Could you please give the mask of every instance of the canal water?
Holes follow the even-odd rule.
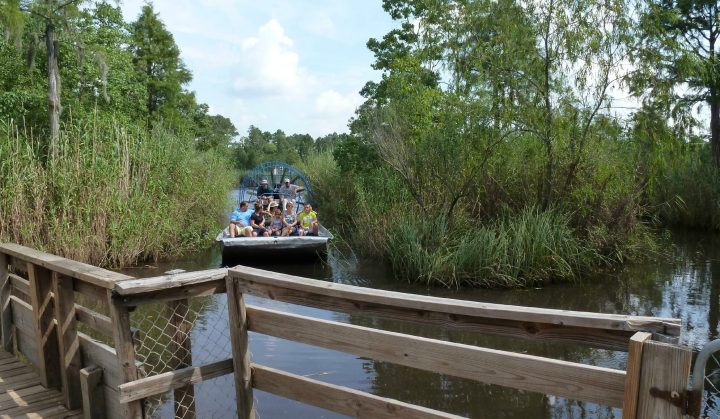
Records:
[[[519,290],[445,289],[429,288],[395,280],[387,268],[376,261],[365,261],[331,253],[327,263],[311,265],[275,265],[270,257],[259,268],[332,282],[420,294],[495,303],[584,311],[682,318],[682,344],[698,349],[710,340],[718,338],[720,307],[720,235],[683,231],[670,233],[665,253],[652,261],[627,265],[621,270],[599,274],[571,284],[564,283]],[[459,379],[251,333],[250,346],[253,362],[323,381],[473,418],[621,418],[620,410],[553,396],[521,391]],[[248,304],[344,322],[493,348],[606,367],[624,369],[626,365],[626,353],[565,344],[539,343],[460,332],[445,332],[398,322],[313,309],[250,297]],[[202,322],[193,329],[194,364],[230,357],[227,322],[225,294],[211,297],[212,302],[203,305]],[[198,417],[230,417],[235,408],[232,378],[227,376],[196,385]],[[335,418],[344,416],[261,392],[254,393],[259,418]],[[130,269],[123,271],[137,277],[154,276],[171,269],[198,270],[221,267],[220,248],[213,248],[191,259]],[[172,417],[172,400],[167,400],[157,409],[157,416]],[[195,347],[203,349],[195,354]]]

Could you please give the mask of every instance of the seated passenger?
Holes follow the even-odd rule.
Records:
[[[311,204],[305,204],[303,211],[298,214],[299,223],[304,235],[312,235],[317,236],[319,229],[319,224],[316,212],[312,208]]]
[[[304,191],[304,188],[294,184],[291,184],[289,178],[285,178],[283,182],[278,191],[280,196],[281,206],[284,210],[286,207],[288,202],[292,202],[294,203],[297,197],[298,193]]]
[[[250,217],[254,211],[248,208],[248,201],[242,201],[239,207],[233,211],[230,217],[230,224],[228,228],[229,234],[232,239],[237,236],[244,237],[252,237],[252,228],[250,225]]]
[[[250,224],[252,228],[252,236],[256,237],[260,235],[267,237],[270,235],[270,232],[264,228],[265,220],[264,213],[262,209],[262,205],[258,202],[256,202],[254,211],[250,218]]]
[[[297,222],[297,218],[294,209],[294,202],[287,202],[287,206],[283,214],[283,226],[284,224],[283,236],[295,236],[299,235],[298,230]]]
[[[270,222],[270,228],[271,236],[283,236],[283,219],[281,210],[275,205],[273,212],[273,216]]]

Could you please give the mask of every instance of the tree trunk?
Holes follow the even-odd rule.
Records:
[[[50,139],[51,149],[57,142],[59,135],[59,121],[61,112],[60,89],[60,76],[57,63],[56,46],[54,36],[54,25],[48,20],[46,23],[46,42],[48,58],[47,68],[48,74],[48,102],[50,133]]]
[[[710,122],[711,138],[712,156],[714,165],[716,168],[720,168],[720,97],[718,97],[718,93],[714,87],[711,87],[710,92],[711,101],[710,106],[710,111],[711,115]]]

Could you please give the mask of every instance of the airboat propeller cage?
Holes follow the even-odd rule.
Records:
[[[254,192],[262,180],[267,180],[270,187],[277,192],[282,183],[285,178],[289,178],[291,184],[294,184],[305,189],[302,193],[305,197],[304,202],[314,204],[312,187],[305,174],[295,167],[287,163],[280,161],[268,161],[255,166],[247,172],[241,180],[238,201],[250,201],[254,195],[249,194],[249,190]]]

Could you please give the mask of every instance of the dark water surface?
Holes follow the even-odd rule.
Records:
[[[681,318],[683,324],[681,343],[697,349],[710,340],[717,338],[720,331],[720,236],[694,232],[673,232],[666,255],[651,262],[630,265],[618,272],[607,273],[572,284],[555,284],[539,288],[516,290],[453,290],[428,288],[394,280],[385,266],[374,261],[359,261],[331,254],[328,263],[312,265],[263,265],[258,268],[339,283],[420,294],[496,303],[597,312]],[[250,348],[254,362],[327,382],[370,392],[374,394],[474,418],[621,418],[621,410],[556,397],[483,384],[366,359],[267,336],[251,333]],[[626,353],[566,344],[539,343],[460,332],[445,332],[398,322],[313,309],[256,298],[248,298],[248,304],[360,325],[364,325],[481,346],[619,369],[626,368]],[[230,357],[225,295],[218,295],[205,305],[202,324],[193,329],[193,357],[196,364]],[[196,386],[198,417],[228,417],[235,407],[232,379],[228,376]],[[342,416],[265,393],[255,391],[258,418],[334,418]],[[155,276],[170,269],[202,270],[221,266],[220,250],[215,248],[188,260],[126,270],[128,274],[139,277]],[[170,401],[158,413],[164,417],[172,415]]]

